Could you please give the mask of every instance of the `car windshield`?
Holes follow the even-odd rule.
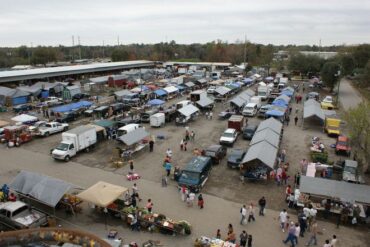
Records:
[[[232,150],[231,155],[232,156],[242,156],[243,152],[243,150]]]
[[[344,169],[344,171],[352,174],[356,174],[356,168],[354,167],[349,166],[345,166]]]
[[[262,96],[266,96],[266,92],[263,92],[261,91],[257,93],[259,94],[257,95]]]
[[[347,142],[339,141],[338,140],[337,145],[343,146],[347,146]]]
[[[212,151],[206,151],[205,154],[206,156],[215,157],[216,156],[216,152]]]
[[[246,133],[253,133],[254,131],[254,129],[249,129],[247,128],[243,131]]]
[[[183,177],[185,179],[189,179],[194,180],[199,179],[199,173],[191,172],[187,171],[183,171],[181,175],[181,177]]]
[[[50,128],[53,126],[50,124],[45,124],[45,127]]]
[[[254,110],[254,107],[245,107],[245,110],[250,111]]]
[[[66,151],[68,150],[69,144],[64,143],[60,143],[56,148],[57,150]]]
[[[225,137],[233,137],[234,136],[233,133],[231,133],[225,132],[225,134],[224,132],[222,136]]]

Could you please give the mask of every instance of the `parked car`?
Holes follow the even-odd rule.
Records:
[[[24,104],[22,105],[18,105],[13,107],[13,111],[16,113],[20,113],[25,112],[32,110],[32,106],[30,105]]]
[[[243,135],[243,139],[247,140],[251,140],[253,137],[258,127],[257,125],[250,125],[246,126],[243,130],[242,135]]]
[[[272,105],[269,104],[265,105],[261,106],[261,107],[258,112],[258,117],[265,117],[265,113],[269,110],[271,109]]]
[[[218,88],[215,86],[210,86],[207,90],[207,94],[214,94],[216,89]]]
[[[48,97],[44,102],[46,104],[50,106],[53,106],[63,104],[62,99],[56,97],[50,96],[52,97]]]
[[[333,97],[331,96],[325,96],[325,97],[322,101],[322,102],[327,103],[333,104]]]
[[[38,130],[37,135],[45,137],[49,136],[51,134],[57,133],[68,130],[69,125],[67,123],[49,122],[51,123],[47,123],[44,125],[39,127]]]
[[[335,151],[337,155],[343,153],[349,157],[351,153],[351,148],[349,142],[349,138],[345,136],[341,135],[342,136],[338,136],[335,147]]]
[[[210,157],[212,160],[212,164],[219,164],[222,159],[226,156],[227,152],[227,148],[221,145],[212,145],[205,149],[205,156]]]
[[[241,149],[233,149],[229,155],[228,154],[228,158],[227,163],[228,167],[233,168],[239,168],[240,164],[244,157],[246,153],[246,151]]]
[[[342,175],[342,179],[347,182],[356,183],[364,183],[364,181],[362,177],[358,174],[358,165],[357,161],[351,160],[345,160],[344,163],[343,171]]]
[[[219,142],[222,145],[228,145],[233,146],[238,136],[238,133],[236,129],[229,128],[224,131],[224,132],[221,136]]]
[[[57,122],[62,123],[66,123],[71,122],[76,120],[78,116],[77,113],[73,112],[68,112],[70,113],[67,113],[62,116],[57,118],[56,121]]]
[[[72,96],[72,98],[73,101],[78,101],[82,99],[85,99],[90,98],[90,95],[85,93],[78,93]]]
[[[225,110],[227,111],[223,111],[218,114],[219,118],[225,120],[223,119],[227,119],[231,117],[232,115],[236,114],[236,112],[229,110]]]
[[[242,115],[245,116],[254,117],[256,114],[258,110],[258,105],[255,103],[248,103],[244,108],[242,112]]]

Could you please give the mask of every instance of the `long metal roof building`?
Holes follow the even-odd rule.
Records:
[[[84,65],[64,66],[48,68],[41,68],[25,70],[9,71],[0,71],[0,83],[7,82],[21,81],[24,80],[40,79],[52,77],[64,76],[81,74],[114,70],[128,69],[137,68],[150,67],[154,66],[154,62],[150,61],[142,60],[138,60],[134,61],[117,62],[105,63],[97,63]]]

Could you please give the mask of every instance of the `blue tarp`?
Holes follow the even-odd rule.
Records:
[[[93,104],[91,102],[87,101],[80,101],[78,102],[69,104],[56,107],[52,108],[52,111],[57,112],[63,113],[72,111],[73,110],[77,110],[83,107],[89,107]]]
[[[162,105],[166,102],[165,101],[158,99],[154,99],[147,102],[147,103],[152,106],[155,106]]]
[[[267,116],[280,117],[284,116],[284,112],[283,112],[276,110],[270,110],[266,112],[265,115]]]
[[[273,105],[284,107],[285,107],[289,104],[282,99],[277,99],[273,101],[272,104]]]
[[[266,77],[265,80],[270,81],[274,80],[274,78],[270,76],[268,77]]]
[[[253,82],[253,79],[249,78],[245,78],[243,81],[244,84],[249,84]]]
[[[43,90],[41,93],[41,97],[44,98],[48,98],[49,96],[49,91],[47,90]]]
[[[293,92],[289,90],[284,90],[280,93],[282,94],[290,97],[293,95]]]
[[[168,93],[164,90],[162,89],[158,89],[153,92],[156,94],[156,95],[161,97],[162,96],[168,95],[166,94]]]

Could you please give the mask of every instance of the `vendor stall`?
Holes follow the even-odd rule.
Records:
[[[31,124],[37,122],[38,120],[38,118],[37,117],[26,114],[23,114],[16,116],[10,119],[13,121],[17,123],[27,124]]]
[[[117,138],[118,140],[124,144],[124,146],[123,151],[128,152],[131,154],[135,153],[143,149],[148,146],[149,139],[148,139],[150,135],[144,128],[139,128]]]
[[[201,237],[196,239],[194,245],[194,247],[239,247],[239,245],[237,244],[232,243],[228,241],[226,241],[216,238],[210,238],[203,236]]]
[[[358,215],[362,218],[365,218],[365,207],[370,207],[370,186],[351,183],[346,182],[306,176],[302,176],[300,182],[300,186],[297,192],[297,206],[304,207],[310,204],[318,211],[325,211],[323,200],[330,200],[330,212],[334,214],[340,214],[345,206],[351,210],[349,216],[353,216],[353,208],[358,206],[360,210]]]

